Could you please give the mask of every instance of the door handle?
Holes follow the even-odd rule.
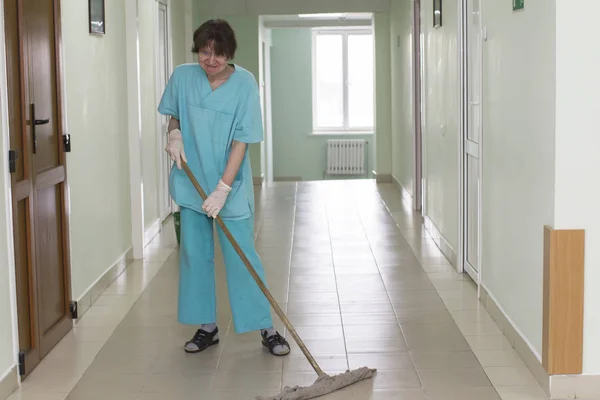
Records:
[[[35,104],[31,103],[33,104],[30,104],[30,111],[31,129],[33,145],[33,154],[37,154],[37,137],[36,126],[49,124],[48,123],[50,122],[50,118],[45,119],[41,120],[35,118]]]
[[[34,120],[34,125],[38,126],[39,125],[44,125],[49,123],[50,122],[50,118],[42,120]]]
[[[35,104],[31,103],[33,104],[30,104],[30,116],[31,126],[32,144],[32,148],[33,154],[36,154],[37,150],[37,141],[36,130],[35,109]]]
[[[9,172],[11,173],[15,173],[16,171],[16,161],[18,157],[18,153],[17,150],[9,150]]]

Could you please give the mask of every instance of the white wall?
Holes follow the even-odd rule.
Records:
[[[107,33],[103,36],[88,35],[88,2],[77,0],[62,0],[62,36],[64,40],[67,132],[72,136],[72,151],[67,158],[71,208],[71,261],[73,297],[77,299],[110,267],[131,247],[131,234],[126,87],[125,24],[123,3],[119,0],[110,0],[106,2]]]
[[[155,50],[156,40],[156,11],[157,5],[155,1],[139,1],[138,6],[140,85],[142,145],[142,177],[144,192],[144,222],[147,229],[159,219],[159,199],[158,194],[159,168],[157,138],[158,132],[157,125],[156,62],[156,54]]]
[[[596,0],[576,0],[567,2],[556,1],[556,143],[556,186],[554,224],[556,229],[586,229],[584,344],[584,354],[583,361],[584,373],[600,374],[600,293],[597,289],[600,282],[600,190],[599,184],[600,160],[598,153],[600,147],[600,139],[597,119],[600,112],[600,77],[598,73],[600,62],[600,49],[598,45],[597,18],[600,13],[600,3]]]
[[[424,122],[422,127],[424,164],[423,169],[426,214],[456,253],[458,241],[458,174],[459,114],[458,99],[459,83],[458,60],[458,0],[445,0],[443,4],[443,26],[433,30],[433,1],[422,1],[422,27],[424,38],[424,89],[422,95],[424,114]]]
[[[483,283],[537,352],[541,355],[542,343],[543,271],[543,225],[553,225],[554,162],[555,34],[555,0],[528,1],[524,12],[513,12],[509,3],[485,0],[483,6],[483,19],[488,31],[488,40],[484,45],[483,150],[483,231],[482,235],[483,255]]]
[[[414,115],[413,68],[414,56],[412,48],[413,37],[412,32],[412,0],[392,0],[391,5],[390,17],[391,33],[391,103],[392,175],[403,187],[407,191],[412,195],[413,191],[415,168],[414,145]]]
[[[483,0],[483,18],[488,31],[488,41],[484,44],[483,151],[483,222],[482,245],[483,249],[482,278],[485,286],[537,352],[541,352],[542,318],[542,244],[544,224],[553,224],[554,156],[554,42],[555,38],[554,1],[527,3],[525,12],[513,13],[509,3]],[[424,41],[424,123],[423,128],[426,213],[452,247],[457,251],[458,237],[459,111],[459,75],[458,0],[448,0],[443,3],[443,27],[433,30],[432,2],[422,1],[422,18]],[[410,191],[414,171],[412,155],[411,30],[411,0],[393,0],[391,8],[392,42],[392,88],[393,166],[394,176]]]

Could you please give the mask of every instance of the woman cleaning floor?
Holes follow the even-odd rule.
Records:
[[[200,326],[195,335],[184,346],[185,351],[191,353],[200,352],[219,342],[218,334],[214,260],[213,224],[215,216],[220,215],[263,281],[265,281],[263,266],[254,245],[254,192],[248,145],[263,141],[263,130],[259,92],[255,77],[247,70],[231,62],[235,55],[237,44],[234,31],[225,20],[210,20],[201,25],[194,33],[192,51],[198,55],[198,63],[180,65],[175,69],[163,94],[158,110],[161,114],[170,116],[167,151],[178,167],[172,170],[169,183],[171,197],[181,208],[181,240],[178,319],[183,324]],[[274,329],[268,302],[222,231],[217,229],[225,263],[230,304],[236,333],[242,333],[261,330],[262,344],[274,355],[281,356],[291,353],[289,343]],[[182,161],[186,162],[204,190],[211,195],[203,202],[181,167]]]

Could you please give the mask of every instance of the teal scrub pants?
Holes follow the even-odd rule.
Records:
[[[189,325],[217,323],[217,306],[215,277],[213,219],[191,209],[181,207],[181,241],[178,310],[179,323]],[[217,227],[219,240],[224,258],[230,304],[236,333],[243,333],[273,327],[269,303],[220,227]],[[265,282],[263,265],[254,245],[254,216],[247,219],[225,221],[228,228],[260,277]]]

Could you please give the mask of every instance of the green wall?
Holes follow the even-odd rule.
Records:
[[[330,138],[363,138],[369,140],[369,172],[373,167],[373,135],[358,136],[354,135],[346,136],[312,135],[312,50],[312,37],[310,28],[283,28],[272,30],[271,66],[273,138],[273,173],[275,178],[299,177],[303,180],[321,180],[326,166],[326,140]]]
[[[312,101],[310,80],[311,66],[310,37],[308,28],[304,28],[305,32],[304,38],[296,37],[305,44],[297,43],[278,50],[283,53],[287,52],[287,57],[280,58],[280,69],[289,70],[283,78],[277,78],[277,41],[284,38],[273,38],[273,53],[271,57],[272,74],[273,134],[273,177],[301,177],[305,179],[322,179],[325,162],[325,136],[309,136],[312,128],[311,105]],[[369,172],[374,169],[380,175],[392,175],[391,95],[390,18],[389,13],[374,13],[376,65],[376,86],[375,136],[361,136],[369,140],[369,147],[372,153],[369,157]],[[238,51],[235,62],[252,72],[258,80],[259,76],[259,24],[258,16],[223,16],[234,28],[238,42]],[[255,177],[262,175],[260,143],[251,146],[250,151],[253,173]],[[218,16],[201,14],[195,1],[193,5],[194,27],[199,26],[204,21]],[[287,126],[284,130],[286,136],[281,136],[279,120],[288,121]],[[277,79],[292,86],[286,90],[278,89]],[[295,145],[283,144],[282,137],[292,141]],[[305,56],[300,57],[300,49],[304,45]],[[298,68],[298,62],[304,63],[305,68]],[[295,34],[288,33],[291,41]],[[290,28],[290,32],[303,30]],[[306,99],[303,103],[298,103],[300,98]],[[298,82],[306,82],[300,86]],[[295,103],[296,107],[288,106]]]
[[[234,62],[253,73],[258,82],[259,76],[259,23],[258,16],[229,16],[221,18],[228,20],[235,32],[238,44],[238,48]],[[258,177],[262,175],[261,160],[261,144],[252,144],[250,147],[250,154],[253,176]],[[204,21],[214,18],[219,18],[219,16],[211,15],[201,15],[198,11],[197,3],[193,2],[194,24],[194,30],[201,25]]]

